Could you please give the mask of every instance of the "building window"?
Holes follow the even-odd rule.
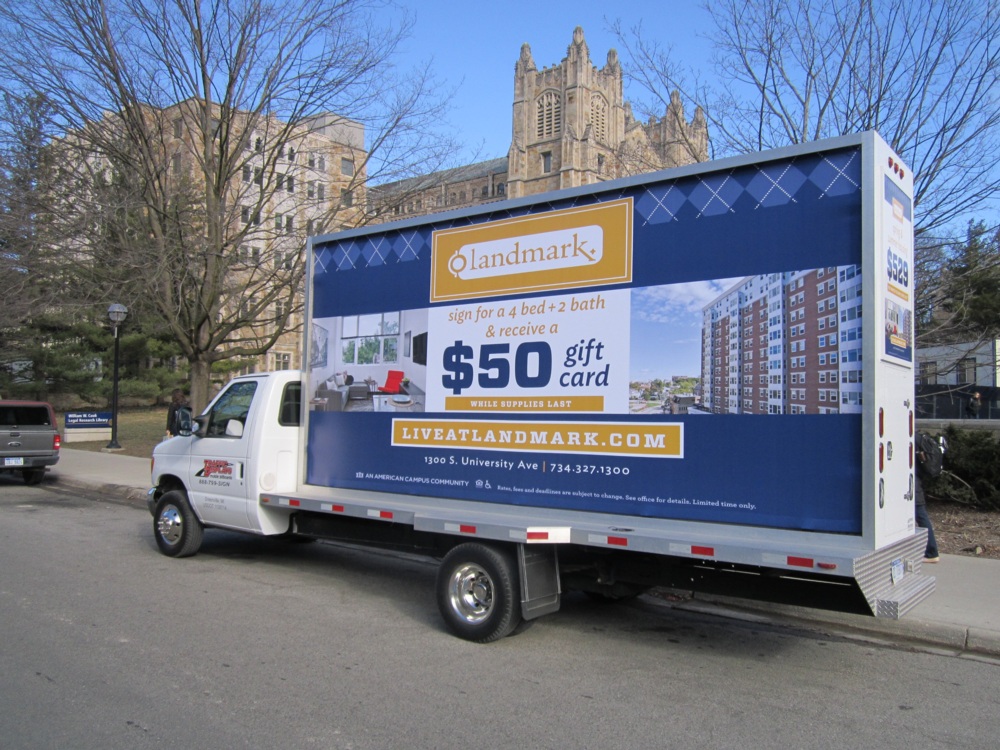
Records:
[[[390,313],[348,316],[343,319],[343,343],[341,352],[343,364],[367,365],[398,362],[398,345],[400,325],[400,314]]]
[[[275,353],[275,370],[289,370],[291,366],[291,355],[288,353]]]
[[[348,177],[354,177],[355,167],[353,160],[346,158],[341,158],[341,174]]]
[[[538,98],[536,105],[537,137],[542,138],[558,135],[561,130],[561,110],[560,93],[549,91]]]
[[[242,169],[243,183],[250,183],[252,179],[252,171],[250,165],[244,165]]]
[[[921,385],[937,385],[937,373],[938,371],[937,362],[931,361],[919,363],[919,379]]]
[[[319,202],[325,200],[325,183],[316,183],[316,198]]]
[[[607,114],[608,106],[606,101],[603,96],[598,95],[594,95],[591,100],[591,121],[594,135],[599,142],[607,142]]]
[[[292,215],[286,215],[285,220],[285,230],[286,234],[291,234],[294,230],[294,220]]]
[[[286,189],[288,193],[294,193],[294,177],[291,175],[287,175],[285,183]]]
[[[349,190],[343,189],[341,192],[341,205],[345,208],[349,208],[353,206],[353,192]]]
[[[598,155],[597,160],[597,173],[602,176],[604,172],[605,162],[605,157],[602,155]]]
[[[959,360],[956,368],[957,378],[957,383],[962,384],[976,383],[976,359],[967,357]]]
[[[549,151],[542,153],[542,171],[547,174],[552,172],[552,153]]]
[[[183,131],[183,118],[178,118],[173,121],[173,132],[174,138],[181,138]]]
[[[173,174],[178,176],[181,172],[182,164],[182,157],[180,153],[176,153],[172,155],[171,165]]]

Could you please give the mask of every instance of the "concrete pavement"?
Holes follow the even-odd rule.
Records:
[[[936,592],[899,621],[827,612],[813,609],[751,602],[741,599],[697,595],[692,599],[671,605],[684,609],[747,619],[777,619],[805,624],[832,632],[864,633],[874,639],[913,641],[949,650],[994,656],[1000,656],[1000,560],[950,555],[942,555],[940,564],[925,566],[924,572],[937,577]],[[62,448],[58,464],[50,470],[48,481],[64,486],[99,492],[111,498],[128,501],[144,508],[146,493],[150,485],[150,460],[110,453],[85,451]]]

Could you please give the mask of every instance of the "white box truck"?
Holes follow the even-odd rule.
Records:
[[[318,538],[422,552],[441,559],[435,592],[445,623],[460,637],[486,643],[508,634],[519,622],[558,610],[561,592],[580,589],[612,599],[663,586],[898,618],[931,593],[935,580],[921,572],[927,533],[914,524],[913,175],[876,133],[867,133],[311,238],[303,370],[234,378],[184,433],[156,447],[150,505],[159,549],[177,558],[197,552],[206,528]]]

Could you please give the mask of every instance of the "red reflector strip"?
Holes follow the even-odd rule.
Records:
[[[691,554],[695,555],[708,556],[714,556],[714,548],[705,546],[694,546],[694,544],[691,548]]]
[[[299,500],[294,499],[290,499],[288,504],[292,507],[300,507],[301,504]]]
[[[459,529],[460,533],[467,534],[476,534],[477,530],[476,526],[472,525],[460,524]]]
[[[344,511],[344,506],[342,505],[331,505],[330,510],[332,511],[330,512],[343,513]]]
[[[817,563],[817,567],[824,570],[833,570],[837,568],[837,565],[834,563]]]
[[[261,503],[266,503],[270,502],[270,498],[264,497],[261,498]]]
[[[387,511],[378,511],[378,517],[384,519],[392,519],[394,515],[393,512]]]
[[[814,567],[814,562],[811,558],[806,558],[789,556],[787,559],[787,565],[792,566],[810,568]]]
[[[526,534],[526,540],[531,541],[541,541],[548,540],[550,534],[546,531],[528,531]]]
[[[628,546],[628,539],[624,537],[617,537],[609,536],[607,539],[607,544],[613,546],[620,546],[624,547]]]

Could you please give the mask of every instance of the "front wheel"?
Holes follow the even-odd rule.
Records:
[[[172,557],[184,557],[194,555],[200,548],[203,537],[203,526],[194,513],[184,493],[178,490],[171,490],[160,497],[156,504],[154,514],[154,533],[158,547],[163,554]]]
[[[511,553],[503,549],[478,543],[466,543],[453,548],[445,557],[438,570],[436,588],[439,609],[449,629],[461,638],[480,643],[488,643],[504,637],[513,631],[521,621],[519,583],[516,564]]]

